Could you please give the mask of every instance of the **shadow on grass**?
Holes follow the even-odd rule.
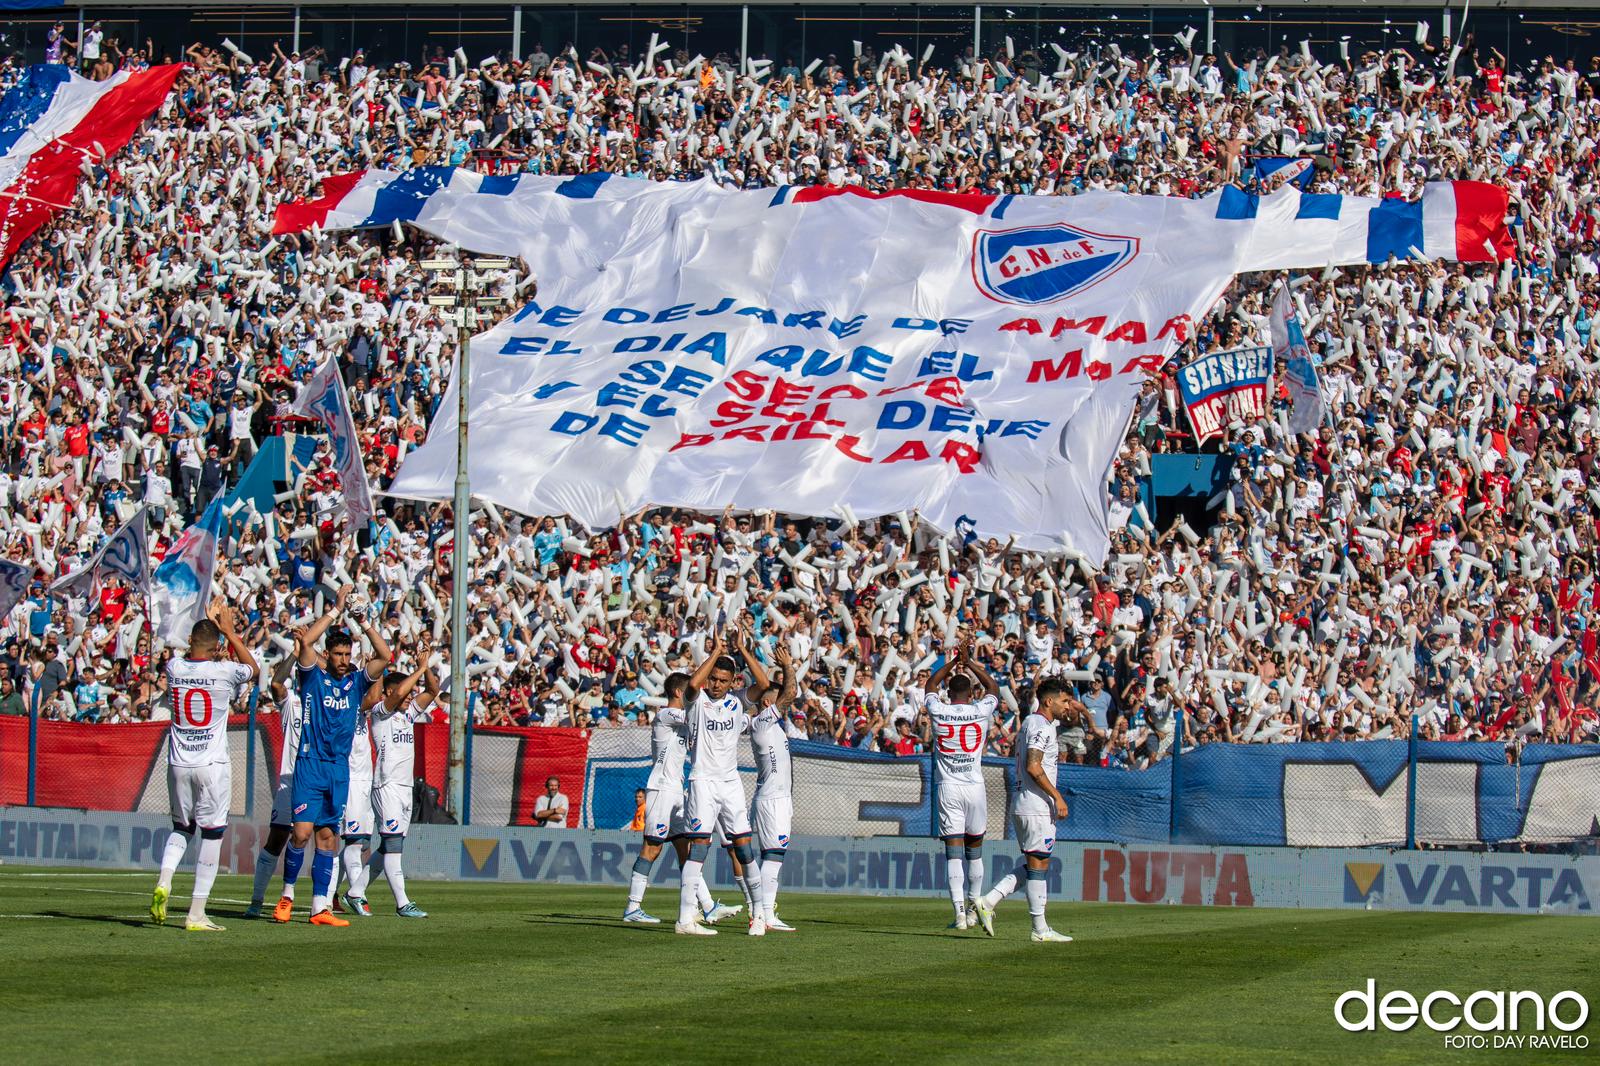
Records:
[[[39,911],[39,915],[44,917],[77,921],[117,924],[133,928],[156,928],[155,924],[147,919],[122,917],[110,915],[78,914],[55,911]]]
[[[631,931],[665,929],[670,931],[672,924],[664,922],[657,926],[640,923],[622,923],[619,918],[602,917],[591,915],[567,914],[525,915],[522,920],[530,924],[569,926],[590,926],[618,930],[627,929]]]

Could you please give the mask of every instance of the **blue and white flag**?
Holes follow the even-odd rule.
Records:
[[[148,592],[149,580],[146,508],[142,508],[106,540],[85,565],[54,582],[50,591],[71,595],[87,595],[107,574],[119,577],[135,590]]]
[[[0,621],[3,621],[26,595],[35,571],[31,564],[23,564],[7,560],[0,560]]]
[[[1292,404],[1288,417],[1288,427],[1291,434],[1313,433],[1322,420],[1323,408],[1319,376],[1290,297],[1289,287],[1286,283],[1276,294],[1270,318],[1270,326],[1274,357],[1284,368],[1286,385]]]
[[[218,547],[224,522],[222,499],[220,493],[208,506],[198,522],[187,528],[168,550],[152,575],[151,610],[157,635],[170,646],[186,645],[193,625],[204,617],[210,597]]]
[[[1313,160],[1309,158],[1270,157],[1255,161],[1251,175],[1265,193],[1292,183],[1303,191],[1309,190],[1315,169]]]
[[[328,432],[346,508],[353,528],[358,531],[366,528],[373,514],[373,506],[363,456],[336,359],[330,357],[312,375],[290,409],[291,413],[319,421]]]

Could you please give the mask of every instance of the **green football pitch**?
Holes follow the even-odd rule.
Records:
[[[146,915],[151,876],[0,868],[0,1062],[469,1062],[806,1063],[959,1062],[1360,1063],[1468,1061],[1484,1054],[1539,1062],[1592,1060],[1598,1050],[1502,1052],[1449,1049],[1434,1031],[1346,1033],[1331,1012],[1337,995],[1375,977],[1382,992],[1486,989],[1575,990],[1600,1007],[1600,922],[1586,918],[1068,905],[1051,907],[1052,924],[1077,938],[1065,946],[1030,943],[1025,906],[1013,898],[999,908],[996,937],[945,931],[949,908],[940,901],[793,894],[780,899],[780,913],[799,931],[750,939],[741,916],[724,922],[718,938],[675,937],[670,926],[624,926],[618,890],[412,881],[413,896],[432,916],[423,922],[395,918],[382,882],[371,892],[378,916],[342,929],[260,922],[240,918],[247,878],[220,878],[210,908],[225,934],[188,934],[181,928],[190,873],[180,870],[167,927],[151,926]],[[654,887],[645,905],[660,916],[674,912],[675,888]],[[1580,1033],[1600,1045],[1600,1020]]]

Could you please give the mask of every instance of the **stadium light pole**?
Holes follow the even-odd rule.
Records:
[[[443,315],[457,326],[457,457],[453,504],[450,693],[449,738],[445,801],[448,811],[459,820],[464,810],[465,730],[469,707],[466,694],[466,609],[468,578],[468,538],[470,499],[468,464],[470,345],[472,335],[486,320],[479,312],[504,305],[504,298],[483,293],[490,280],[488,272],[508,270],[511,262],[503,258],[439,258],[422,261],[421,267],[431,274],[439,291],[428,295],[427,304],[443,309]]]

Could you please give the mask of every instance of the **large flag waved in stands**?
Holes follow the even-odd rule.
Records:
[[[51,591],[77,595],[90,595],[98,584],[108,575],[120,578],[137,591],[148,592],[147,506],[141,506],[135,514],[108,538],[83,566],[59,579],[51,585]]]
[[[125,146],[139,127],[165,100],[183,64],[164,65],[133,73],[121,71],[104,81],[87,80],[60,63],[29,66],[16,84],[0,100],[0,269],[8,264],[20,244],[73,201],[85,162],[98,165]]]
[[[1296,434],[1313,433],[1324,418],[1319,375],[1298,317],[1293,308],[1289,285],[1280,286],[1275,297],[1270,317],[1270,329],[1275,360],[1284,368],[1285,381],[1291,403],[1288,421],[1289,431]]]
[[[25,597],[34,575],[34,567],[30,564],[22,564],[0,558],[0,620],[4,620]]]
[[[153,620],[158,636],[170,646],[185,644],[195,623],[204,618],[211,594],[217,552],[223,529],[223,498],[220,494],[212,500],[196,523],[187,528],[168,549],[152,575],[151,607]]]
[[[354,530],[365,530],[373,514],[370,490],[359,440],[336,360],[329,358],[313,374],[291,407],[291,413],[319,421],[328,432],[347,512]]]
[[[491,176],[426,166],[401,173],[373,171],[325,178],[322,198],[281,206],[274,231],[373,227],[405,222],[477,252],[523,257],[538,280],[537,297],[472,342],[470,477],[474,494],[527,513],[567,513],[595,527],[649,502],[707,509],[771,507],[823,516],[847,507],[859,516],[912,510],[946,531],[967,515],[981,536],[1015,534],[1021,547],[1080,550],[1098,561],[1108,548],[1107,478],[1141,384],[1170,356],[1237,273],[1416,258],[1490,260],[1511,255],[1504,190],[1469,181],[1429,185],[1420,202],[1306,194],[1288,184],[1265,196],[1230,187],[1199,201],[1098,192],[1062,198],[899,191],[882,197],[839,188],[723,189],[708,181],[666,184],[611,176]],[[424,500],[451,496],[455,461],[455,381],[424,444],[406,458],[391,491]]]

